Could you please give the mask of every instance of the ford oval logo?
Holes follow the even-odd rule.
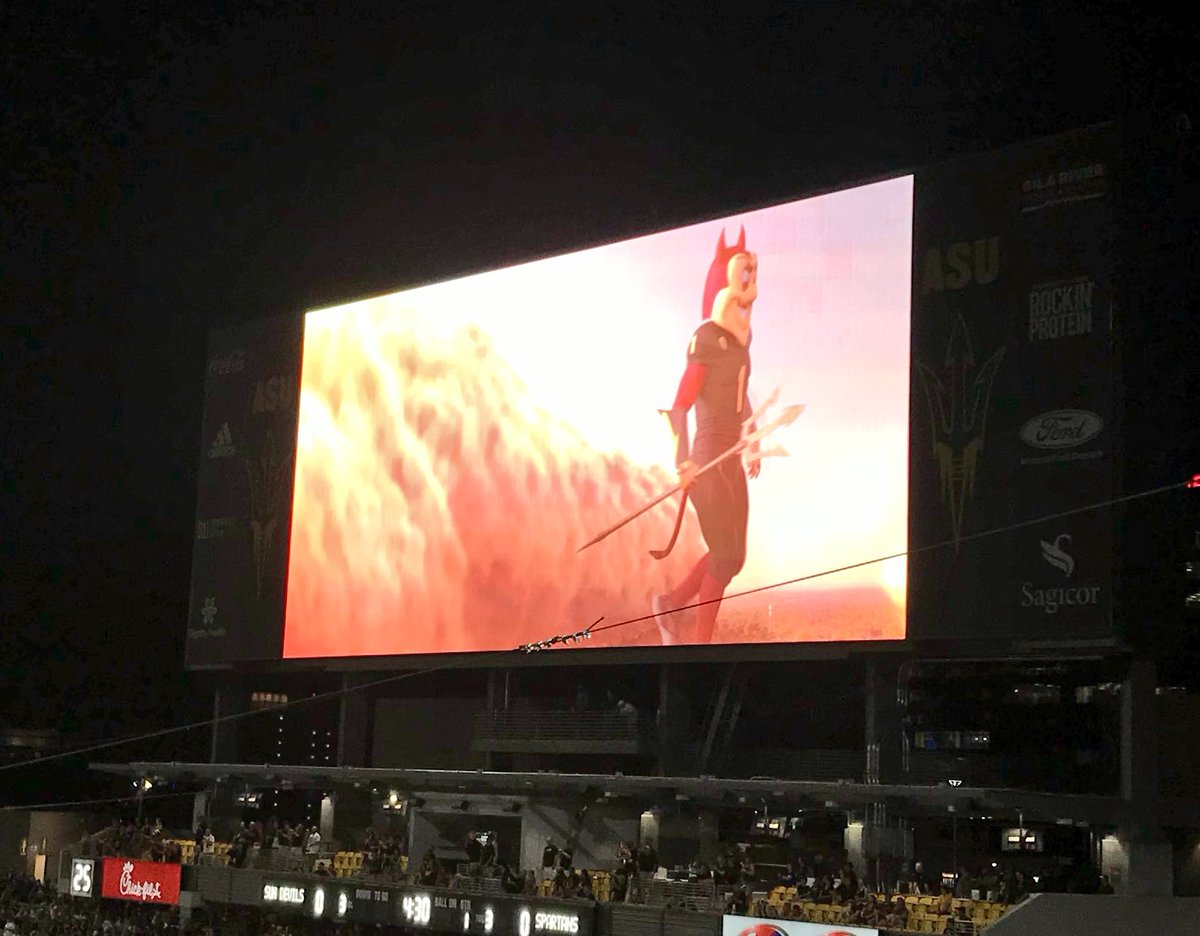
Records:
[[[1052,450],[1073,448],[1089,441],[1099,435],[1104,425],[1102,418],[1093,412],[1081,410],[1063,409],[1044,413],[1029,420],[1020,430],[1020,437],[1026,444],[1034,448]]]

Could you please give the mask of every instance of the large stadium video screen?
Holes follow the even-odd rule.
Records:
[[[861,562],[906,551],[913,178],[902,177],[310,313],[305,321],[283,652],[285,659],[507,650],[600,623],[583,647],[636,647],[901,639],[906,631],[906,561]]]

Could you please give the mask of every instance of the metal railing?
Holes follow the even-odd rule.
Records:
[[[501,740],[550,741],[626,741],[638,738],[650,723],[636,715],[625,715],[613,712],[529,712],[496,711],[477,713],[474,719],[474,737]]]

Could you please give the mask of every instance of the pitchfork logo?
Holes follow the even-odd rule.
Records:
[[[1072,538],[1069,534],[1060,534],[1052,542],[1040,541],[1042,556],[1049,564],[1063,572],[1064,576],[1068,578],[1072,576],[1075,566],[1075,561],[1071,555],[1066,552],[1062,545],[1064,542],[1070,545]]]
[[[966,510],[973,498],[979,458],[984,446],[992,386],[1003,359],[1005,349],[1002,345],[982,364],[978,365],[964,318],[960,314],[954,323],[941,367],[932,367],[918,360],[916,365],[929,411],[933,456],[938,466],[942,498],[949,510],[954,541],[957,548],[961,538]]]
[[[244,459],[249,485],[251,504],[252,553],[256,577],[256,596],[262,598],[268,566],[284,533],[280,522],[283,504],[291,478],[291,463],[288,452],[272,430],[266,434],[263,446],[257,457]]]

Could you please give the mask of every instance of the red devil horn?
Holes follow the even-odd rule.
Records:
[[[745,248],[745,230],[743,224],[740,228],[738,241],[736,247],[737,252],[744,252]]]
[[[723,256],[727,249],[726,245],[724,228],[722,229],[716,250],[716,256],[719,257]]]

